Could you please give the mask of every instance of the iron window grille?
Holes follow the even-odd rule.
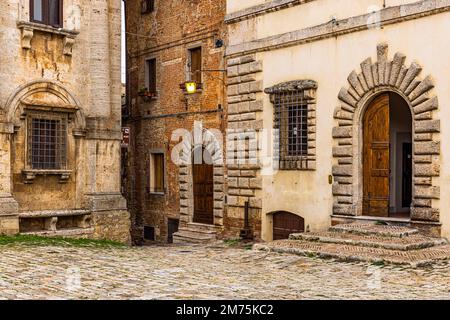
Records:
[[[65,170],[67,166],[67,124],[68,122],[67,115],[51,115],[31,114],[27,116],[27,162],[29,167],[33,170]]]
[[[274,109],[275,147],[275,158],[278,162],[278,168],[284,170],[310,170],[315,169],[315,163],[316,159],[315,154],[315,92],[317,85],[314,81],[308,80],[300,80],[280,84],[265,90],[266,93],[270,94]]]
[[[143,14],[152,13],[155,9],[155,0],[142,0],[141,3],[141,14]]]

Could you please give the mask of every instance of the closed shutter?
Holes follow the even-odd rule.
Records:
[[[192,49],[190,50],[191,58],[191,80],[197,83],[198,84],[202,83],[202,75],[200,71],[201,71],[202,67],[202,51],[201,47],[197,47],[199,48]]]
[[[159,192],[161,193],[165,191],[164,188],[164,155],[162,154],[154,154],[154,175],[155,179],[154,184],[154,192]]]
[[[149,93],[153,93],[156,94],[156,59],[151,59],[147,61],[148,67],[148,87]]]

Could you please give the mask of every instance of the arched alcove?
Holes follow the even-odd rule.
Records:
[[[440,122],[434,111],[438,109],[438,99],[433,93],[434,83],[432,77],[428,76],[422,81],[419,77],[422,69],[418,63],[414,62],[408,67],[404,65],[406,58],[404,54],[396,53],[392,61],[388,59],[388,46],[384,43],[378,47],[378,60],[373,64],[370,57],[361,64],[361,72],[353,71],[348,78],[349,86],[340,90],[339,96],[340,104],[333,115],[337,124],[333,131],[334,146],[333,151],[334,162],[333,169],[334,182],[333,187],[334,204],[333,211],[334,216],[358,216],[364,214],[364,194],[363,119],[366,109],[374,99],[384,93],[397,94],[406,104],[412,113],[412,191],[411,220],[420,221],[439,222],[439,208],[434,204],[440,196],[440,191],[437,178],[440,174],[440,166],[439,162],[440,148],[439,134],[440,130]]]

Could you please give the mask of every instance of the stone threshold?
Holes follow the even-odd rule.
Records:
[[[358,221],[363,222],[365,221],[370,222],[376,222],[380,221],[381,222],[385,222],[390,223],[388,222],[409,224],[412,220],[409,218],[402,218],[382,217],[362,216],[355,216],[335,215],[331,215],[332,220],[333,219],[341,219]]]

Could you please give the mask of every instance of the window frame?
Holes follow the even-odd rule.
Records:
[[[68,132],[69,118],[67,113],[51,113],[31,112],[27,112],[26,119],[26,168],[35,172],[59,172],[67,170],[68,160]],[[63,125],[64,129],[60,129],[56,128],[56,139],[58,139],[57,131],[60,130],[62,133],[60,142],[56,141],[56,148],[55,167],[43,168],[35,167],[35,163],[33,161],[33,147],[34,143],[33,120],[36,119],[54,121],[60,121],[59,127]]]
[[[317,83],[312,80],[295,80],[290,82],[281,83],[269,88],[265,89],[265,93],[270,94],[270,100],[273,105],[274,115],[274,127],[275,131],[274,136],[274,154],[275,166],[280,170],[316,170],[316,97]],[[298,123],[299,117],[303,127],[296,130],[298,135],[300,132],[300,138],[293,138],[297,143],[292,150],[289,139],[296,135],[289,133],[292,128],[288,127],[293,123]],[[291,118],[289,113],[290,107],[297,107],[297,118],[292,122],[290,122]]]
[[[156,0],[141,0],[141,14],[146,14],[151,13],[155,11],[156,4]]]
[[[201,86],[203,82],[203,76],[202,72],[203,66],[203,47],[200,45],[188,48],[188,81],[190,81],[194,82],[201,87]],[[193,53],[198,50],[200,54],[199,69],[196,69],[199,71],[198,74],[192,69],[193,65]]]
[[[41,0],[42,2],[42,20],[39,20],[35,19],[35,14],[34,0],[30,0],[30,20],[31,22],[40,24],[45,25],[56,28],[62,28],[63,26],[63,13],[64,1],[62,0],[56,0],[59,2],[58,23],[59,24],[51,24],[49,0]]]
[[[157,79],[158,81],[157,72],[157,59],[155,58],[147,58],[145,61],[145,85],[147,89],[148,93],[153,94],[151,95],[157,96]],[[152,60],[154,64],[153,66],[153,70],[150,69],[150,62],[152,62]],[[153,89],[152,86],[151,76],[153,73]]]
[[[149,185],[149,194],[154,195],[165,195],[166,193],[166,157],[165,153],[161,150],[153,150],[150,152],[149,167],[149,175],[148,179]],[[154,170],[156,169],[155,165],[155,161],[154,157],[156,156],[162,156],[162,166],[161,170],[162,170],[161,174],[162,182],[162,189],[156,189],[155,184],[156,175]]]

